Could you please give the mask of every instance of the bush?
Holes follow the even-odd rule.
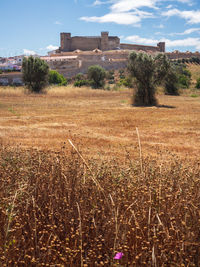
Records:
[[[115,80],[114,71],[112,70],[108,71],[106,73],[106,79],[107,79],[109,84],[115,84]]]
[[[77,80],[74,82],[74,86],[77,87],[87,86],[90,85],[90,81],[88,80]]]
[[[109,80],[108,83],[111,84],[115,84],[115,80]]]
[[[106,73],[106,79],[110,80],[114,80],[114,71],[112,70],[108,71]]]
[[[186,65],[182,63],[178,63],[178,61],[174,62],[171,63],[171,68],[172,68],[174,73],[176,74],[178,79],[178,83],[177,85],[178,87],[187,88],[190,86],[191,76],[191,72],[188,70]],[[176,78],[171,76],[171,77],[173,80]],[[168,82],[170,82],[169,80]],[[184,60],[185,62],[185,59]]]
[[[104,89],[108,91],[112,90],[110,89],[112,88],[108,85],[106,85]]]
[[[183,74],[181,74],[178,79],[179,85],[184,88],[189,88],[190,82],[190,78]]]
[[[102,88],[104,85],[105,84],[104,80],[106,76],[106,72],[105,72],[104,68],[100,67],[102,66],[97,65],[93,65],[88,68],[88,79],[91,80],[91,84],[93,88]]]
[[[178,88],[179,90],[178,85],[178,76],[174,69],[172,67],[171,69],[168,73],[165,79],[164,86],[164,90],[166,95],[179,95]]]
[[[67,85],[67,81],[65,77],[61,74],[54,70],[50,70],[49,73],[49,84],[60,85],[60,86]]]
[[[84,79],[84,74],[82,73],[78,73],[75,77],[75,79],[74,77],[75,81],[85,80]]]
[[[38,93],[42,91],[42,89],[46,87],[48,83],[49,71],[49,67],[47,63],[39,58],[34,58],[33,56],[27,57],[29,58],[24,57],[22,66],[23,80],[28,89],[36,93]]]
[[[190,59],[190,63],[200,64],[200,59],[197,57],[191,57]]]
[[[190,80],[192,75],[191,73],[188,69],[184,68],[182,70],[182,74],[189,78]]]
[[[200,78],[198,78],[196,82],[196,86],[194,86],[198,89],[200,89]]]
[[[132,52],[129,57],[129,63],[128,67],[129,71],[133,78],[135,78],[137,89],[136,93],[133,98],[133,104],[137,106],[152,106],[157,105],[157,100],[155,96],[156,85],[157,86],[163,81],[167,74],[170,67],[170,63],[165,54],[159,54],[155,57],[144,53],[140,53]]]
[[[119,91],[120,89],[120,85],[118,83],[114,85],[112,89],[114,91]]]
[[[119,71],[119,75],[120,79],[124,79],[125,78],[124,71],[125,70],[121,69]]]
[[[124,86],[130,88],[134,87],[133,86],[133,81],[132,77],[129,76],[125,78],[121,78],[119,82],[118,83],[119,86]]]
[[[4,72],[7,73],[15,71],[10,69],[5,69]]]

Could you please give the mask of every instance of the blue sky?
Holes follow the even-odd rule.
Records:
[[[130,43],[151,45],[155,45],[160,41],[166,41],[166,51],[180,50],[181,51],[200,51],[200,0],[0,0],[0,56],[5,57],[16,55],[37,53],[43,55],[60,45],[60,32],[71,32],[72,36],[81,35],[91,36],[100,35],[100,31],[109,31],[110,35],[119,36],[122,43]]]

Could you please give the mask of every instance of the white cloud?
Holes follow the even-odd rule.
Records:
[[[183,39],[175,40],[164,39],[162,40],[166,42],[166,46],[169,47],[195,47],[198,51],[200,48],[200,38],[187,38]]]
[[[95,17],[97,16],[91,17],[82,17],[79,19],[89,22],[107,23],[113,23],[111,22],[118,24],[128,25],[132,24],[133,25],[137,25],[139,24],[141,20],[139,16],[135,15],[136,14],[125,12],[127,13],[110,13],[105,15],[101,17]]]
[[[185,35],[186,34],[190,34],[194,32],[197,32],[198,31],[199,33],[200,29],[200,28],[191,28],[186,30],[181,34]]]
[[[103,4],[103,2],[98,0],[96,0],[93,4],[93,6],[95,6]]]
[[[150,18],[154,17],[152,13],[143,11],[137,9],[131,12],[120,12],[114,11],[116,12],[111,12],[103,16],[99,17],[95,16],[91,17],[82,17],[79,19],[89,22],[108,23],[113,23],[125,25],[129,25],[140,26],[140,23],[142,19],[146,18]]]
[[[200,23],[200,10],[194,11],[196,10],[185,11],[181,11],[177,9],[171,9],[167,11],[162,13],[163,16],[171,17],[172,16],[178,16],[184,19],[190,24],[196,24]]]
[[[97,0],[91,5],[96,6],[97,6],[105,4],[110,3],[110,1],[102,2],[104,1]]]
[[[96,16],[89,17],[85,16],[80,18],[81,20],[89,22],[106,23],[114,23],[118,24],[127,25],[140,26],[140,23],[142,19],[146,18],[150,18],[154,17],[152,13],[145,11],[140,10],[137,8],[143,7],[147,7],[155,9],[156,8],[155,4],[158,0],[126,0],[111,0],[106,1],[96,0],[93,4],[93,5],[97,5],[111,3],[110,10],[110,12],[100,17]]]
[[[174,6],[173,5],[169,5],[165,8],[170,9]]]
[[[134,36],[130,36],[126,37],[126,40],[136,44],[152,45],[156,45],[159,42],[166,42],[166,47],[195,47],[198,51],[200,48],[200,38],[189,38],[173,40],[168,39],[164,38],[157,40],[159,39],[155,39],[143,38],[137,35],[132,35]]]
[[[127,25],[140,26],[141,21],[146,18],[155,18],[159,14],[154,15],[155,10],[160,10],[164,7],[166,2],[170,1],[191,4],[193,0],[135,0],[93,0],[93,6],[98,6],[104,4],[110,4],[109,9],[111,10],[102,16],[84,16],[79,19],[89,22],[106,23],[114,23],[118,24]],[[162,13],[163,16],[177,16],[181,17],[185,19],[190,23],[196,23],[200,22],[200,11],[181,11],[175,8],[173,10],[173,5],[166,5],[167,11]],[[151,13],[146,11],[147,8],[152,10]],[[161,23],[161,29],[163,26]],[[160,12],[159,15],[160,17]]]
[[[136,44],[152,45],[156,45],[159,41],[154,39],[144,38],[141,37],[137,35],[132,35],[134,36],[129,36],[125,38],[127,41],[130,41]]]
[[[54,24],[58,25],[62,25],[63,24],[59,21],[55,21]]]
[[[125,12],[129,11],[134,10],[141,7],[156,8],[156,6],[155,5],[158,0],[125,0],[117,0],[111,7],[112,12]]]
[[[36,52],[32,50],[24,49],[23,50],[23,54],[28,55],[26,56],[32,55],[36,55]]]
[[[183,3],[192,4],[193,1],[191,0],[176,0],[179,2]]]
[[[200,28],[192,28],[188,29],[181,33],[172,33],[168,34],[171,36],[180,35],[188,35],[195,32],[199,32],[200,34]]]
[[[163,29],[165,26],[162,24],[158,24],[160,25],[156,25],[155,28]]]
[[[58,46],[49,45],[45,48],[50,51],[55,50],[59,48]]]

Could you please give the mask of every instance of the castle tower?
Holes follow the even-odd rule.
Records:
[[[161,52],[165,52],[165,42],[160,42],[156,45],[159,47],[160,51]]]
[[[71,45],[71,33],[60,33],[60,40],[61,44],[60,42],[60,47],[61,51],[70,51]]]
[[[101,50],[104,51],[109,49],[108,42],[108,38],[109,32],[101,32]]]

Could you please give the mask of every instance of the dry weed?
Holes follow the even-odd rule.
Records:
[[[133,159],[128,153],[122,167],[117,160],[98,162],[94,160],[86,160],[90,170],[86,167],[80,155],[74,150],[69,154],[65,154],[63,150],[56,152],[6,147],[1,145],[0,152],[0,266],[115,266],[119,263],[124,266],[200,266],[200,173],[199,162],[195,161],[188,162],[172,157],[169,161],[158,164],[149,158],[144,158],[141,171],[141,159]],[[118,260],[113,259],[116,252],[122,252],[124,256]],[[103,189],[103,191],[95,184],[93,175]]]

